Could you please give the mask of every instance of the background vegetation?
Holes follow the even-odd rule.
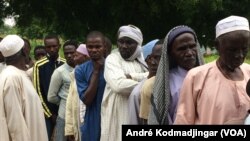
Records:
[[[193,28],[196,32],[201,45],[213,47],[213,41],[215,37],[215,26],[218,20],[230,15],[239,15],[250,19],[250,9],[249,11],[250,0],[241,0],[236,2],[235,0],[107,0],[109,1],[101,0],[0,0],[0,19],[4,18],[8,16],[15,16],[16,22],[16,28],[7,29],[1,25],[3,25],[2,20],[0,23],[0,36],[10,33],[16,33],[32,40],[36,44],[40,43],[40,41],[47,33],[56,33],[64,40],[73,38],[83,42],[87,33],[93,30],[98,30],[104,33],[115,43],[117,30],[122,25],[129,24],[133,24],[137,26],[142,30],[144,39],[144,44],[155,38],[164,38],[169,30],[174,26],[183,24],[188,25]]]

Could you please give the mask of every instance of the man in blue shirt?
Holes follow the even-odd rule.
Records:
[[[81,128],[82,136],[81,134],[81,139],[85,141],[98,141],[100,140],[101,124],[100,126],[101,118],[100,114],[101,110],[101,106],[104,90],[106,83],[103,73],[104,73],[104,66],[105,58],[104,58],[106,50],[105,46],[105,42],[103,34],[97,31],[91,31],[87,36],[86,45],[89,55],[91,59],[83,64],[82,64],[75,69],[75,76],[77,87],[78,92],[81,100],[83,101],[86,106],[86,111],[84,119],[84,123],[82,127]]]

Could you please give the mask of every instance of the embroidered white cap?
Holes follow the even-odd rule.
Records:
[[[249,31],[249,23],[247,19],[243,17],[237,16],[231,15],[233,16],[230,16],[219,21],[216,26],[216,38],[219,37],[219,36],[229,32],[240,30],[244,30]]]
[[[22,38],[17,35],[8,35],[4,37],[0,43],[0,51],[4,57],[8,57],[13,55],[15,54],[23,48],[24,44],[24,42]]]

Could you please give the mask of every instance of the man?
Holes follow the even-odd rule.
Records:
[[[84,123],[81,128],[82,133],[81,138],[82,141],[100,141],[101,126],[100,121],[101,123],[101,104],[106,83],[103,76],[104,70],[104,66],[106,51],[105,40],[104,35],[100,32],[96,31],[92,31],[87,35],[86,42],[86,46],[91,60],[90,60],[79,66],[75,69],[75,76],[77,87],[78,93],[80,98],[86,106],[86,110],[84,118]]]
[[[44,39],[44,41],[45,49],[47,53],[46,57],[36,62],[33,69],[33,79],[34,86],[41,100],[43,106],[45,117],[47,130],[48,134],[48,138],[51,139],[56,120],[58,111],[58,105],[53,104],[47,101],[47,96],[51,77],[54,70],[60,66],[65,63],[65,59],[59,57],[59,52],[58,54],[61,45],[60,44],[59,38],[55,35],[47,35]]]
[[[34,57],[36,61],[40,60],[41,59],[45,56],[46,56],[46,51],[44,46],[43,45],[39,45],[35,47],[34,50]]]
[[[69,40],[64,43],[63,47],[63,51],[65,59],[66,59],[66,63],[56,69],[53,73],[51,77],[50,84],[47,97],[49,102],[54,104],[59,105],[58,117],[57,117],[55,130],[56,132],[55,137],[55,141],[65,141],[67,140],[65,134],[64,136],[65,120],[66,102],[69,91],[70,83],[71,83],[70,74],[73,70],[75,66],[74,57],[78,44],[75,40]]]
[[[129,113],[128,111],[129,120],[129,124],[133,124],[136,125],[145,123],[139,117],[141,101],[141,89],[146,80],[156,75],[156,72],[158,67],[159,61],[162,51],[163,40],[159,40],[157,39],[155,43],[154,41],[156,40],[151,41],[143,47],[143,56],[146,57],[145,60],[148,66],[149,74],[144,80],[140,81],[136,87],[134,88],[129,97],[128,102],[129,102],[128,107]]]
[[[34,57],[36,61],[37,61],[41,59],[45,56],[46,56],[46,51],[44,46],[36,46],[34,50]],[[32,81],[33,83],[33,66],[26,71],[28,75]]]
[[[86,107],[80,99],[77,91],[77,87],[75,78],[74,71],[70,74],[71,81],[69,89],[69,93],[67,98],[66,107],[65,126],[65,135],[67,136],[68,140],[69,141],[81,141],[81,136],[80,127],[83,123],[84,121],[84,117],[86,109]],[[75,63],[78,65],[79,65],[89,60],[89,55],[85,44],[80,44],[77,49],[76,52],[74,59]],[[76,65],[75,69],[77,67]]]
[[[2,72],[0,76],[0,116],[1,118],[0,123],[1,127],[0,132],[0,140],[3,141],[48,141],[45,123],[42,106],[39,98],[30,80],[25,72],[26,68],[26,59],[28,59],[28,54],[24,50],[24,41],[19,36],[15,35],[7,35],[0,43],[0,50],[5,58],[6,68]]]
[[[250,77],[250,65],[243,63],[248,51],[250,40],[249,23],[246,18],[237,16],[230,16],[219,21],[216,26],[216,33],[215,46],[219,54],[219,58],[211,63],[195,68],[189,71],[183,83],[183,86],[181,90],[175,124],[243,124],[244,120],[248,114],[248,111],[250,107],[250,99],[246,92],[246,86],[247,82]]]
[[[188,71],[193,68],[202,64],[203,64],[203,59],[201,54],[198,40],[194,31],[190,27],[183,25],[177,26],[170,30],[165,39],[161,58],[155,79],[148,82],[144,87],[142,91],[144,91],[146,96],[151,97],[151,107],[149,111],[148,119],[148,124],[152,124],[163,125],[173,124],[175,117],[179,95],[180,89],[182,85],[184,79]],[[152,98],[147,89],[151,86],[152,88],[152,84],[154,84]],[[147,110],[143,117],[148,118],[144,116],[147,115],[148,111]],[[160,82],[162,83],[153,83],[156,82]]]
[[[158,40],[160,41],[157,41],[153,49],[152,48],[152,52],[147,58],[147,63],[149,67],[149,75],[147,80],[143,83],[141,87],[140,94],[141,98],[140,99],[140,103],[138,117],[139,117],[142,124],[147,124],[148,117],[149,111],[151,104],[150,98],[153,90],[153,86],[155,81],[155,78],[159,64],[162,52],[163,44],[163,40]]]
[[[117,43],[118,47],[118,51],[113,51],[107,58],[105,64],[104,78],[105,78],[107,84],[106,85],[102,103],[101,115],[102,119],[101,124],[101,141],[121,141],[121,132],[122,124],[128,124],[129,120],[127,113],[128,113],[128,100],[129,96],[136,85],[141,81],[148,76],[147,66],[145,62],[142,54],[141,47],[143,39],[141,31],[138,27],[131,25],[127,25],[119,28],[118,33],[118,38]]]

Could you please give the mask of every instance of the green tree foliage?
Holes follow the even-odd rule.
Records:
[[[83,41],[87,33],[92,30],[98,30],[106,34],[114,42],[118,28],[122,25],[129,24],[133,24],[137,26],[142,30],[144,37],[144,43],[156,38],[164,38],[169,30],[174,26],[182,24],[188,25],[195,30],[202,44],[207,45],[212,45],[215,35],[215,26],[218,20],[230,15],[240,15],[250,18],[250,9],[249,11],[250,0],[232,1],[234,0],[118,0],[111,0],[107,1],[101,0],[25,0],[5,0],[9,3],[9,7],[5,8],[3,13],[6,15],[9,14],[14,14],[19,15],[17,22],[20,33],[31,38],[41,38],[44,34],[54,32],[59,34],[64,38],[76,38]]]

